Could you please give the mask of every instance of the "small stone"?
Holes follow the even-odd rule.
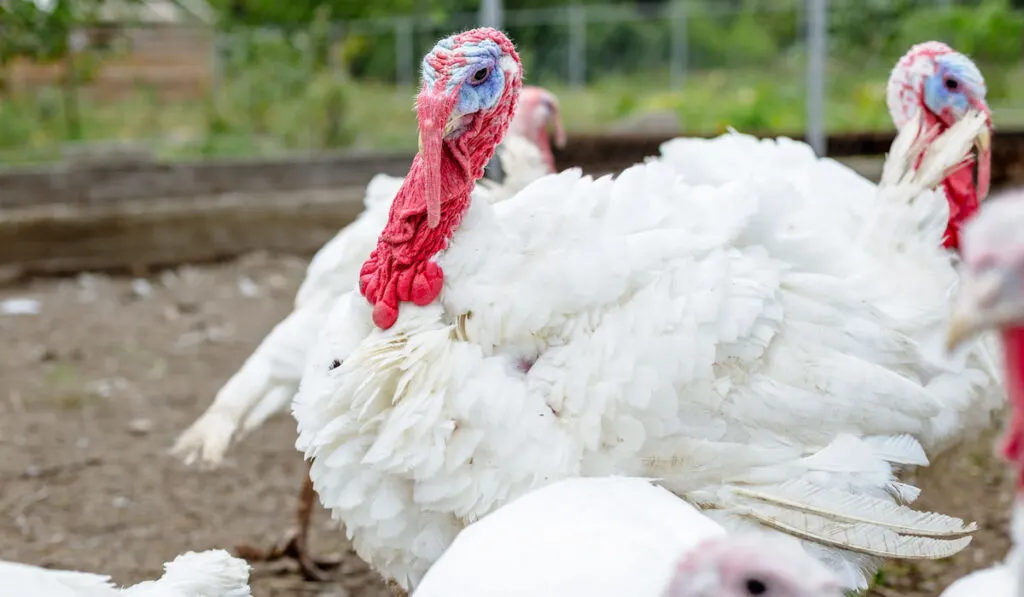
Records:
[[[137,418],[131,420],[128,424],[128,428],[130,432],[136,435],[145,435],[151,432],[154,426],[151,419],[143,418]]]
[[[240,276],[237,281],[239,290],[242,295],[248,298],[256,297],[260,295],[260,288],[249,276]]]
[[[0,314],[7,315],[36,315],[40,313],[41,306],[38,300],[27,298],[16,298],[0,301]]]
[[[132,281],[131,286],[133,294],[139,297],[147,297],[151,295],[153,291],[153,287],[148,280],[141,278],[137,278]]]

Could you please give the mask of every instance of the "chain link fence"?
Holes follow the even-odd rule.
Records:
[[[824,126],[829,132],[890,128],[884,102],[884,85],[892,65],[911,44],[937,38],[976,58],[986,75],[999,126],[1024,122],[1024,70],[1021,57],[1024,15],[998,0],[673,0],[656,4],[574,5],[535,10],[505,10],[501,23],[519,49],[528,83],[545,86],[560,96],[569,130],[663,132],[667,134],[712,133],[732,126],[741,130],[798,134]],[[118,52],[116,39],[103,50],[87,47],[78,61],[92,70],[79,78],[83,91],[78,107],[85,139],[138,139],[168,157],[266,154],[354,147],[412,149],[416,143],[413,103],[420,59],[441,36],[479,25],[481,15],[412,13],[374,20],[338,22],[322,19],[306,27],[215,30],[188,28],[187,42],[142,48],[155,34],[127,26],[106,37],[135,39]],[[43,154],[62,143],[58,86],[28,85],[19,78],[10,102],[0,105],[0,159],[17,150],[19,141]],[[33,117],[44,122],[45,135],[25,130]],[[825,11],[817,29],[810,8],[817,2]],[[120,68],[118,94],[109,74]],[[21,124],[3,133],[6,118]]]

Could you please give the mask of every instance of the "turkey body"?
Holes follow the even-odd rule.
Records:
[[[705,539],[725,535],[724,529],[689,505],[643,478],[571,478],[534,491],[491,513],[464,530],[424,578],[413,597],[441,597],[483,595],[498,597],[587,597],[629,595],[640,597],[660,597],[664,592],[677,559]]]
[[[404,587],[415,587],[463,528],[517,497],[546,484],[575,476],[650,476],[730,531],[770,528],[795,536],[851,588],[863,588],[882,557],[939,558],[962,550],[974,525],[906,508],[919,491],[897,478],[902,468],[928,464],[922,443],[954,442],[969,411],[999,385],[981,358],[956,363],[928,356],[917,337],[949,309],[941,298],[926,303],[899,278],[878,275],[893,259],[874,242],[851,242],[863,236],[896,243],[897,224],[918,235],[903,240],[930,248],[929,259],[956,278],[942,245],[943,202],[914,201],[888,226],[857,227],[848,214],[783,172],[759,172],[713,184],[690,182],[666,161],[652,160],[612,177],[594,179],[574,170],[542,178],[501,204],[471,202],[447,248],[434,258],[446,276],[439,300],[424,306],[403,303],[396,323],[386,330],[374,327],[369,303],[357,291],[341,297],[325,322],[292,408],[300,429],[297,445],[312,461],[311,475],[322,503],[343,521],[359,555]],[[888,213],[885,198],[860,182],[868,208]]]
[[[944,187],[936,188],[938,180],[926,175],[915,178],[910,167],[917,155],[909,144],[911,129],[905,130],[887,157],[883,179],[878,186],[834,159],[818,158],[807,144],[789,139],[761,139],[732,132],[714,139],[675,139],[663,145],[658,159],[669,165],[691,184],[721,185],[740,177],[755,182],[763,177],[783,179],[804,197],[815,197],[821,207],[842,215],[835,232],[842,241],[860,247],[865,258],[859,266],[865,284],[878,291],[868,298],[873,306],[885,313],[904,336],[920,346],[922,355],[937,343],[937,335],[945,324],[951,298],[959,288],[958,257],[952,252],[937,249],[942,234],[937,232],[949,219],[948,201]],[[936,351],[915,363],[912,374],[940,393],[946,414],[928,433],[914,435],[932,458],[992,427],[994,416],[1001,411],[1005,400],[996,334],[990,333],[981,338],[969,353],[963,354],[964,362],[920,367],[929,361],[941,360]],[[948,152],[950,157],[938,157],[940,163],[955,164],[961,151],[952,135],[933,144],[934,156]],[[984,379],[971,378],[970,372],[984,372]],[[954,139],[945,147],[942,140]]]

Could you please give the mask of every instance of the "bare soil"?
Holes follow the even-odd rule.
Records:
[[[196,417],[272,326],[288,313],[307,262],[296,258],[253,255],[234,262],[166,271],[147,280],[84,275],[74,279],[36,280],[0,289],[0,307],[6,299],[25,298],[39,300],[39,314],[0,315],[0,537],[0,558],[52,567],[109,573],[122,584],[159,576],[162,564],[183,551],[233,546],[241,540],[267,546],[290,527],[304,470],[300,454],[293,448],[295,429],[292,419],[281,415],[231,449],[229,465],[213,473],[190,470],[166,454],[176,435]],[[977,521],[981,528],[970,548],[948,561],[888,565],[872,596],[933,597],[957,577],[1003,558],[1008,546],[1006,532],[1011,491],[1003,464],[993,457],[991,436],[957,450],[924,474],[921,506]],[[252,585],[256,596],[385,597],[390,593],[348,548],[344,538],[321,509],[313,533],[317,554],[349,553],[335,583],[305,583],[285,564],[260,564],[254,569]]]

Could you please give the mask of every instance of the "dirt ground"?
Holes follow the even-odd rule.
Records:
[[[227,468],[204,474],[184,467],[166,454],[175,437],[208,405],[217,390],[277,321],[288,312],[307,263],[297,258],[254,255],[235,262],[167,271],[145,280],[84,275],[75,279],[41,280],[0,288],[0,301],[22,298],[40,301],[38,314],[0,314],[0,468],[0,558],[53,567],[110,573],[118,583],[132,583],[160,575],[161,564],[183,551],[232,546],[242,540],[268,545],[289,527],[304,469],[300,454],[293,449],[295,426],[288,417],[278,417],[233,448]],[[992,438],[984,438],[958,451],[924,475],[921,506],[977,521],[981,528],[970,547],[950,561],[889,565],[872,596],[932,597],[960,575],[1001,559],[1007,548],[1006,527],[1011,493],[1002,464],[992,457]],[[283,564],[257,565],[251,582],[256,597],[383,597],[390,595],[376,576],[350,553],[335,583],[303,583]],[[319,553],[349,553],[342,534],[330,527],[328,515],[319,510],[313,541]]]

